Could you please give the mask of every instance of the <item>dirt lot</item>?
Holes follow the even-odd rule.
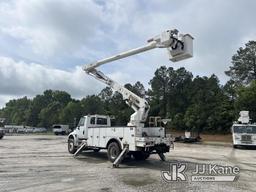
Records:
[[[157,155],[153,155],[147,160],[143,162],[137,162],[131,159],[126,161],[117,169],[112,168],[112,164],[107,161],[107,156],[104,150],[98,153],[90,152],[85,152],[76,159],[71,156],[67,151],[66,140],[66,136],[38,135],[25,135],[21,136],[5,136],[0,142],[0,191],[19,191],[30,192],[35,191],[40,192],[63,191],[67,192],[80,191],[97,191],[101,192],[122,191],[231,191],[256,191],[256,150],[250,150],[234,149],[230,146],[195,144],[190,145],[178,143],[175,144],[175,149],[168,154],[166,162],[161,162]],[[190,180],[181,182],[172,182],[166,183],[161,177],[161,170],[169,171],[169,163],[187,163],[187,177],[191,176],[196,163],[203,164],[208,163],[233,166],[236,165],[240,167],[240,172],[238,181],[234,182],[191,182]]]

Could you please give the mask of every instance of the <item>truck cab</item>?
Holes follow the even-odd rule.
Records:
[[[256,146],[256,124],[239,124],[235,123],[234,125],[233,123],[232,129],[233,147],[236,148],[239,146]]]
[[[76,128],[72,133],[76,135],[78,140],[88,139],[88,129],[90,130],[91,128],[98,127],[110,127],[111,125],[110,121],[110,117],[102,115],[87,115],[89,116],[84,116],[80,118],[79,122]]]

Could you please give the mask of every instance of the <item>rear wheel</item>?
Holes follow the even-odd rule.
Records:
[[[68,139],[68,149],[69,153],[74,154],[76,151],[77,150],[74,144],[74,140],[75,139],[72,138]]]
[[[233,149],[234,147],[235,149],[239,147],[237,145],[233,145]]]
[[[121,150],[119,146],[116,142],[113,142],[109,144],[107,153],[109,161],[114,162],[117,158],[121,152]]]

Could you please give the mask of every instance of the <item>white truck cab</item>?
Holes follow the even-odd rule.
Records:
[[[138,160],[145,160],[153,153],[163,154],[164,153],[169,152],[170,146],[172,146],[172,142],[171,138],[165,138],[165,129],[162,127],[137,127],[133,126],[115,127],[111,127],[110,117],[102,115],[88,115],[82,117],[79,122],[75,130],[69,134],[68,139],[68,149],[70,153],[74,154],[81,145],[84,144],[83,150],[93,150],[97,152],[101,149],[107,149],[108,157],[111,162],[114,162],[124,148],[127,147],[129,151],[129,154],[133,155],[134,158]]]
[[[256,146],[256,124],[240,124],[234,123],[232,127],[233,147],[236,148],[239,146]]]

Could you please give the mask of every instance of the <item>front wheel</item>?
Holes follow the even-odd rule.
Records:
[[[76,151],[77,150],[74,144],[74,140],[75,139],[72,138],[68,139],[68,149],[69,153],[74,154]]]
[[[109,161],[114,162],[117,158],[121,152],[121,150],[119,146],[116,142],[113,142],[109,144],[107,153]]]

